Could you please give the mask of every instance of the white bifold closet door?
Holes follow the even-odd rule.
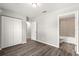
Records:
[[[17,18],[14,22],[14,45],[19,44],[22,42],[22,24],[21,20],[17,20]]]
[[[13,18],[2,16],[2,38],[1,42],[2,40],[1,45],[2,49],[3,48],[11,46],[18,44],[20,44],[22,39],[22,27],[21,20],[20,20]]]

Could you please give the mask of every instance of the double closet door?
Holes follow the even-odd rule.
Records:
[[[22,24],[21,20],[13,18],[3,16],[1,17],[2,21],[2,34],[1,47],[3,48],[15,45],[20,44],[22,41]]]

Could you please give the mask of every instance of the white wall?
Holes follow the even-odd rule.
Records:
[[[78,40],[76,41],[78,41],[77,45],[78,45],[77,47],[78,49],[77,53],[79,54],[79,11],[78,12]]]
[[[26,36],[27,34],[27,39],[31,38],[31,22],[27,22],[27,31]]]
[[[59,40],[58,35],[59,37],[58,30],[58,15],[65,13],[71,12],[74,11],[79,10],[79,8],[75,7],[70,7],[72,8],[67,8],[59,10],[46,14],[41,15],[38,17],[34,19],[37,21],[37,32],[38,32],[37,36],[38,34],[37,38],[38,36],[37,41],[38,41],[51,45],[57,47],[59,47]]]
[[[27,42],[26,37],[27,39],[27,34],[26,36],[27,31],[25,30],[27,30],[27,26],[26,21],[22,21],[22,40],[23,38],[22,43],[26,43]]]
[[[1,46],[1,16],[0,18],[0,48]]]
[[[0,18],[0,51],[1,49],[1,16]],[[2,11],[3,10],[0,10],[0,15]]]
[[[57,16],[55,14],[51,13],[45,15],[43,15],[37,18],[36,17],[37,23],[37,31],[38,35],[37,33],[38,37],[37,35],[37,41],[39,41],[53,46],[58,47],[59,47],[59,42],[57,30],[58,26],[57,20]]]
[[[31,24],[31,38],[32,40],[36,40],[36,28],[37,24],[36,26],[36,21],[32,21]]]

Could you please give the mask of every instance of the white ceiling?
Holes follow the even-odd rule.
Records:
[[[79,4],[77,3],[72,4],[74,3],[40,3],[40,6],[36,7],[37,8],[32,7],[31,3],[0,3],[0,8],[11,10],[20,14],[31,17],[36,17],[42,13],[42,11],[46,10],[48,12],[54,11],[60,9],[69,7],[74,6],[79,6]]]

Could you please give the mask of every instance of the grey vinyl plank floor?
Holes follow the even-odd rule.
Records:
[[[73,44],[65,43],[60,44],[60,48],[58,48],[45,44],[31,40],[28,40],[28,42],[24,44],[21,44],[10,47],[5,48],[0,51],[0,56],[77,56],[77,54],[76,54],[74,49],[75,47]]]

